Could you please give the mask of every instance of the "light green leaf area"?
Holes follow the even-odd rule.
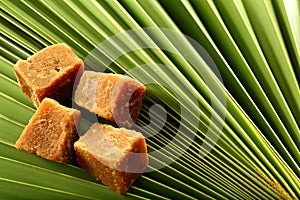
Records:
[[[299,87],[300,71],[300,5],[298,0],[237,0],[215,1],[211,0],[171,1],[164,0],[78,1],[39,0],[39,1],[1,0],[0,5],[0,186],[1,198],[6,199],[167,199],[297,199],[300,195],[300,91]],[[127,193],[122,195],[116,193],[92,177],[77,165],[69,165],[53,162],[15,148],[15,143],[36,109],[20,89],[13,68],[14,64],[20,59],[24,59],[47,46],[63,42],[69,45],[80,58],[85,61],[87,70],[126,74],[145,84],[148,90],[135,128],[146,137],[149,159],[149,167],[134,183]],[[91,124],[87,116],[82,116],[79,133],[84,134]]]

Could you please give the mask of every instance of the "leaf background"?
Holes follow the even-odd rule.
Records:
[[[110,198],[195,199],[298,199],[300,194],[299,146],[300,142],[299,130],[300,102],[299,88],[300,66],[300,6],[298,0],[270,0],[186,1],[117,1],[15,1],[1,0],[0,80],[0,194],[3,199],[54,199],[105,199]],[[15,149],[14,144],[36,109],[19,90],[13,70],[14,63],[20,59],[25,59],[30,55],[49,45],[61,42],[68,44],[80,58],[85,59],[95,46],[111,37],[127,30],[144,28],[142,27],[165,28],[180,32],[190,37],[202,46],[210,55],[221,75],[222,83],[205,62],[200,66],[194,66],[184,58],[193,54],[200,62],[202,58],[193,44],[183,38],[170,38],[163,34],[144,35],[140,38],[128,38],[112,48],[122,50],[132,44],[144,43],[171,46],[178,50],[178,54],[157,49],[143,49],[125,54],[106,67],[108,72],[125,73],[138,65],[159,63],[171,67],[168,72],[156,73],[160,66],[129,75],[141,80],[150,80],[157,84],[147,85],[147,94],[141,114],[137,123],[142,126],[153,120],[154,127],[142,130],[144,135],[153,136],[147,138],[148,151],[154,151],[170,143],[176,133],[181,122],[180,105],[188,111],[187,122],[195,117],[195,113],[201,112],[197,125],[186,123],[187,133],[192,133],[195,138],[191,141],[184,134],[180,134],[172,148],[150,157],[150,169],[179,155],[182,149],[191,142],[187,151],[171,164],[161,169],[143,174],[135,183],[126,195],[118,195],[95,180],[77,166],[55,163]],[[226,96],[226,118],[222,129],[218,125],[223,107],[219,104],[218,110],[211,107],[213,89],[221,90]],[[208,131],[220,136],[212,151],[204,158],[199,158],[199,151]],[[154,112],[150,120],[149,111],[150,107],[159,102],[167,112],[166,124],[161,124],[162,116]],[[170,90],[161,85],[167,85],[183,96],[179,100]],[[205,82],[203,71],[210,77],[214,87]],[[189,94],[196,94],[197,102],[190,102]],[[82,121],[82,130],[88,126],[88,122]],[[155,128],[164,126],[157,135]],[[212,121],[211,116],[216,116],[217,121]],[[110,57],[109,48],[106,56]]]

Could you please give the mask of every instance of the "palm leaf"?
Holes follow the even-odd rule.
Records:
[[[128,1],[17,1],[1,0],[0,81],[0,188],[1,197],[7,199],[39,199],[43,198],[76,199],[139,198],[164,199],[168,198],[203,199],[297,199],[300,195],[300,134],[299,130],[300,102],[299,88],[300,70],[300,25],[299,2],[295,0],[215,1],[208,0],[176,1],[154,1],[150,0]],[[150,163],[146,173],[139,178],[125,195],[118,195],[97,181],[77,166],[55,163],[15,149],[14,145],[35,109],[19,88],[13,70],[14,62],[25,58],[46,46],[64,41],[85,61],[88,69],[119,73],[126,73],[147,85],[147,92],[142,110],[137,123],[137,129],[147,136]],[[81,132],[85,131],[90,122],[86,117],[81,122]]]

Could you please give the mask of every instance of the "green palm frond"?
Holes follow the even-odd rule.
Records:
[[[0,5],[0,137],[0,190],[1,198],[8,199],[126,199],[131,198],[170,199],[296,199],[300,197],[300,91],[299,87],[300,71],[300,3],[296,0],[237,0],[215,1],[211,0],[171,1],[164,0],[112,1],[71,1],[41,0],[37,1],[1,0]],[[146,136],[150,163],[146,173],[138,178],[126,195],[119,195],[103,185],[77,166],[55,163],[16,149],[14,145],[28,121],[35,112],[35,108],[20,90],[12,68],[17,60],[26,58],[44,47],[61,42],[68,44],[80,58],[86,61],[87,69],[99,71],[127,74],[146,84],[147,93],[136,127]],[[83,116],[80,132],[84,132],[89,126],[89,120]]]

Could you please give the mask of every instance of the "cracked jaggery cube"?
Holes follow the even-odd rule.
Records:
[[[146,87],[141,83],[127,76],[119,74],[105,73],[96,72],[90,71],[85,71],[82,76],[80,80],[79,84],[75,92],[74,101],[80,106],[96,114],[101,117],[117,124],[122,127],[131,128],[137,119],[142,106],[142,101],[145,95],[146,91]]]
[[[90,128],[79,140],[75,142],[74,147],[76,154],[78,164],[95,178],[110,188],[121,194],[125,193],[133,183],[147,167],[148,161],[147,151],[145,138],[138,132],[124,128],[116,128],[110,125],[97,123],[94,123]]]
[[[21,60],[16,63],[14,67],[14,71],[17,77],[21,89],[36,107],[38,107],[42,100],[46,97],[54,99],[61,103],[71,98],[74,84],[77,74],[79,75],[82,74],[84,67],[83,61],[77,57],[70,47],[63,43],[60,43],[46,47],[33,55],[27,58],[27,60]]]
[[[49,160],[66,163],[71,163],[75,161],[74,143],[79,137],[77,131],[79,125],[80,117],[80,111],[66,107],[61,105],[56,101],[49,98],[45,98],[41,103],[20,136],[16,143],[16,148],[20,150],[24,150],[42,157]]]

